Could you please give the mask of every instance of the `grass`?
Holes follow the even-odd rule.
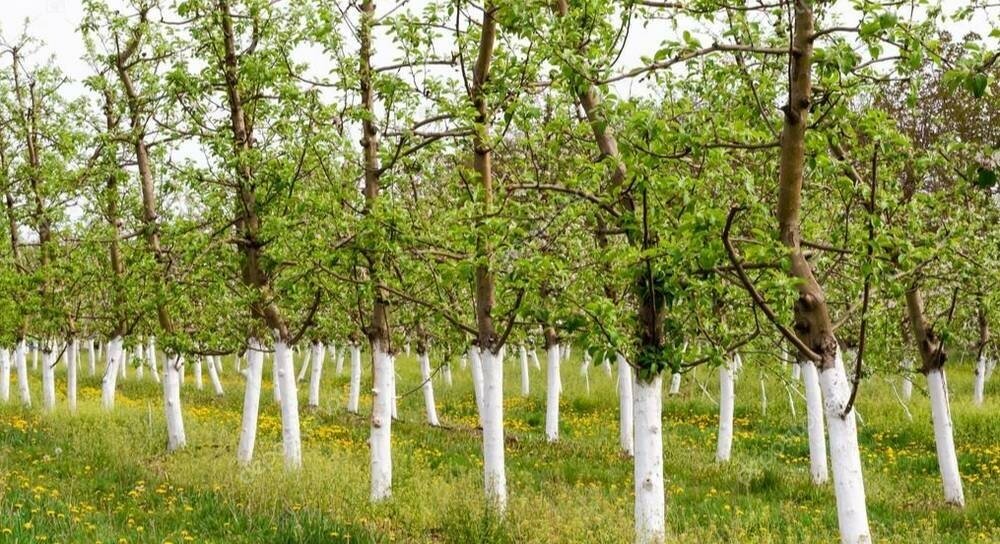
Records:
[[[590,394],[585,394],[577,360],[563,365],[561,442],[549,445],[544,439],[544,373],[532,369],[532,395],[520,397],[518,367],[512,360],[506,367],[507,464],[510,511],[503,521],[483,511],[480,448],[469,375],[455,364],[453,388],[437,382],[438,409],[446,429],[432,429],[423,424],[423,405],[419,390],[399,401],[400,421],[393,425],[394,498],[381,506],[368,505],[368,419],[344,413],[348,376],[336,376],[329,358],[325,368],[322,407],[303,412],[304,470],[291,474],[282,468],[279,415],[266,370],[256,457],[252,467],[240,468],[235,462],[243,384],[226,358],[223,379],[227,395],[216,399],[205,375],[205,389],[197,392],[190,368],[182,391],[189,448],[166,455],[160,389],[148,378],[139,382],[133,373],[121,384],[114,413],[100,410],[100,377],[89,377],[83,364],[78,414],[68,414],[63,396],[53,414],[40,413],[40,375],[32,373],[33,409],[21,408],[15,400],[0,409],[0,542],[532,542],[628,542],[632,534],[631,463],[617,453],[617,406],[614,379],[593,368]],[[715,372],[705,369],[683,379],[682,394],[664,402],[664,443],[668,501],[667,523],[670,542],[835,542],[838,526],[832,488],[810,485],[803,399],[792,393],[798,417],[791,416],[783,369],[746,366],[737,383],[736,431],[732,463],[714,463],[717,408],[694,382],[698,379],[716,396]],[[916,387],[909,420],[885,379],[877,377],[864,382],[858,406],[864,422],[859,431],[872,529],[878,542],[1000,542],[1000,379],[989,382],[985,407],[971,405],[971,367],[953,366],[949,375],[956,440],[968,506],[961,510],[943,505],[926,396]],[[401,394],[419,383],[417,362],[401,355],[397,363]],[[761,411],[760,381],[763,377],[768,395],[767,413]],[[60,368],[58,387],[66,387]]]

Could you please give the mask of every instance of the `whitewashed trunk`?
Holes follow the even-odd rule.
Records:
[[[527,397],[530,393],[530,384],[529,367],[527,351],[523,344],[518,346],[521,374],[521,395]]]
[[[11,368],[12,364],[10,350],[5,347],[0,349],[0,401],[5,403],[10,401],[10,390]]]
[[[298,401],[291,350],[283,341],[277,340],[275,344],[275,364],[280,390],[281,401],[282,439],[286,469],[299,469],[302,465],[300,424],[299,419]]]
[[[672,373],[670,387],[668,393],[671,395],[675,395],[679,394],[679,389],[681,384],[682,374],[674,372],[676,373]]]
[[[390,396],[391,404],[391,415],[392,419],[397,420],[399,419],[398,414],[398,407],[397,384],[398,376],[395,371],[396,363],[395,355],[390,355],[390,359],[393,370],[391,381],[391,392]]]
[[[634,382],[634,408],[635,440],[634,473],[634,499],[635,543],[640,544],[662,544],[665,539],[665,493],[663,467],[662,421],[662,377],[658,374],[650,381],[645,381],[636,376]]]
[[[623,453],[630,457],[634,455],[633,390],[633,370],[622,354],[618,353],[616,357],[619,401],[619,429],[620,447]]]
[[[964,498],[953,435],[953,426],[950,411],[950,405],[945,374],[943,369],[933,369],[926,375],[930,400],[938,462],[943,485],[945,499],[947,503],[960,507],[964,506]]]
[[[275,350],[271,355],[272,365],[272,382],[273,398],[275,403],[280,404],[282,399],[282,389],[280,384],[279,369],[280,365],[276,345]],[[289,357],[292,355],[289,351]]]
[[[102,407],[108,411],[114,408],[117,378],[119,373],[118,366],[121,363],[120,358],[119,347],[123,339],[116,336],[109,341],[105,350],[106,367],[102,383]]]
[[[32,371],[39,371],[39,347],[36,345],[31,348],[32,356]]]
[[[843,413],[849,399],[851,386],[846,377],[839,350],[837,350],[835,367],[822,370],[819,377],[825,408],[829,437],[830,457],[832,468],[841,541],[844,544],[859,544],[871,542],[861,461],[857,438],[856,420],[854,409],[846,417]]]
[[[70,412],[76,412],[77,408],[77,383],[79,356],[79,341],[75,338],[71,338],[67,350],[67,404]]]
[[[450,388],[452,387],[453,383],[452,370],[451,372],[450,362],[446,361],[442,369],[443,378],[446,386]]]
[[[370,431],[370,471],[371,477],[370,498],[371,502],[380,502],[389,498],[392,492],[391,426],[392,422],[392,384],[395,372],[392,362],[392,358],[381,343],[377,340],[373,345],[373,398]],[[352,368],[356,359],[360,359],[357,346],[352,346]]]
[[[135,355],[138,360],[138,364],[136,369],[136,373],[137,379],[142,380],[144,379],[144,374],[145,362],[144,351],[142,347],[142,343],[140,341],[135,348]]]
[[[496,514],[502,515],[506,512],[507,500],[503,408],[503,360],[489,350],[482,350],[481,355],[484,379],[482,423],[483,429],[483,444],[484,478],[485,493],[488,507]]]
[[[903,360],[903,380],[901,390],[902,388],[902,397],[904,402],[909,402],[912,396],[913,383],[911,374],[912,366],[912,362],[908,359]]]
[[[15,366],[17,371],[17,375],[19,394],[22,403],[26,406],[31,406],[31,397],[29,385],[27,364],[26,363],[26,342],[22,339],[18,344],[15,350]]]
[[[183,365],[183,359],[178,355],[172,355],[168,354],[165,361],[165,367],[163,383],[164,404],[167,432],[167,451],[174,451],[187,445],[181,406],[180,387],[180,370]]]
[[[128,356],[128,352],[124,345],[124,340],[119,340],[118,350],[119,358],[118,367],[121,373],[120,378],[123,379],[127,379]],[[182,377],[182,384],[183,382],[183,375]]]
[[[356,344],[350,344],[351,369],[348,402],[347,403],[347,412],[355,414],[359,414],[359,403],[361,379],[362,368],[361,363],[360,346]]]
[[[89,375],[92,377],[96,375],[96,363],[95,342],[92,338],[88,340],[88,361]]]
[[[529,352],[529,357],[531,358],[533,366],[534,366],[535,370],[541,370],[541,366],[537,353],[533,348]]]
[[[469,356],[472,380],[473,384],[473,391],[478,414],[479,414],[480,424],[482,423],[483,405],[483,372],[481,356],[481,350],[476,346],[470,346],[469,351]]]
[[[828,481],[828,474],[826,441],[824,430],[822,393],[820,388],[818,370],[815,364],[809,360],[797,364],[804,382],[806,401],[807,428],[809,444],[811,481],[815,484],[820,486]]]
[[[326,350],[326,346],[322,343],[316,342],[311,346],[310,361],[311,370],[310,377],[308,400],[308,406],[314,408],[318,408],[320,403],[320,388],[323,368]]]
[[[194,357],[193,369],[195,385],[196,389],[200,391],[203,389],[203,366],[202,357]],[[209,362],[209,367],[211,364]]]
[[[436,409],[429,357],[425,351],[424,353],[418,353],[418,359],[422,382],[421,386],[425,405],[425,410],[428,424],[435,427],[440,425],[437,414]]]
[[[585,390],[585,394],[590,395],[590,389],[589,370],[593,363],[592,359],[589,353],[585,351],[584,359],[581,365],[580,370],[581,376],[584,380]]]
[[[798,363],[793,363],[791,366],[791,376],[793,380],[797,381],[801,379],[801,372],[802,366]],[[818,382],[818,377],[817,380]]]
[[[557,343],[547,347],[547,359],[546,408],[545,427],[546,439],[550,442],[554,442],[558,440],[559,436],[559,405],[561,385],[560,372],[560,347]]]
[[[606,354],[603,358],[601,366],[604,373],[607,377],[612,377],[612,370],[610,362]]]
[[[303,358],[301,366],[297,376],[297,381],[304,381],[306,375],[311,364],[312,348],[310,347]]]
[[[345,349],[343,345],[338,349],[335,344],[331,344],[328,348],[328,350],[335,359],[335,375],[340,377],[343,373],[345,356]]]
[[[733,437],[735,393],[734,380],[734,371],[736,364],[735,356],[732,361],[726,361],[719,369],[720,396],[719,403],[719,418],[716,459],[719,463],[730,461]]]
[[[977,406],[982,406],[984,399],[984,393],[987,369],[987,363],[984,356],[980,356],[977,361],[975,372],[974,381],[973,403]]]
[[[223,396],[224,392],[219,375],[219,369],[221,366],[218,356],[208,356],[206,360],[208,368],[209,377],[213,387],[214,392],[216,396]]]
[[[150,366],[151,373],[155,382],[160,383],[160,372],[157,360],[157,356],[155,344],[155,338],[151,336],[147,339],[146,352],[146,357],[147,361]]]
[[[264,354],[259,343],[256,339],[251,339],[248,343],[245,393],[237,458],[239,463],[243,465],[249,464],[253,457],[258,419],[263,369]]]
[[[54,348],[50,343],[46,342],[46,345],[42,349],[42,360],[41,364],[42,378],[42,387],[43,409],[49,413],[54,409],[56,401],[55,394],[55,368],[57,354]]]

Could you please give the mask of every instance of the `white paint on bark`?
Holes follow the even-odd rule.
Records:
[[[275,364],[281,400],[282,439],[285,463],[286,468],[294,470],[302,467],[301,442],[298,402],[291,349],[281,340],[276,340],[275,345]]]
[[[547,362],[546,405],[545,430],[547,442],[554,442],[558,440],[559,436],[559,404],[561,388],[560,367],[560,347],[557,343],[547,347]]]
[[[311,345],[310,362],[311,368],[308,401],[308,406],[314,408],[318,408],[320,403],[320,389],[322,373],[325,358],[326,346],[320,342],[316,342]]]
[[[633,400],[633,370],[621,353],[616,353],[616,363],[618,368],[617,377],[618,381],[617,385],[619,400],[619,429],[620,447],[623,453],[630,457],[634,455]]]
[[[263,360],[264,356],[259,343],[256,339],[250,339],[248,344],[245,393],[237,458],[239,463],[243,465],[249,464],[253,456],[257,427],[263,369]]]
[[[391,428],[392,422],[392,382],[394,378],[394,370],[391,357],[381,342],[377,341],[372,344],[373,356],[373,400],[370,430],[370,473],[371,477],[370,498],[371,502],[380,502],[390,498],[392,491]],[[352,367],[358,347],[352,346]]]
[[[507,500],[503,408],[503,360],[489,350],[484,350],[480,353],[484,378],[482,425],[483,429],[484,485],[487,504],[497,514],[502,515],[506,512]]]
[[[428,424],[435,427],[440,425],[436,410],[432,378],[429,357],[428,353],[418,353],[418,359],[422,382],[421,386],[425,405],[425,411]]]
[[[731,360],[727,360],[719,368],[720,397],[719,402],[719,418],[717,444],[716,459],[719,463],[730,461],[733,437],[735,393],[734,380],[734,371],[737,365],[738,354]]]
[[[359,413],[359,404],[361,377],[362,370],[361,365],[360,346],[356,344],[350,344],[351,368],[349,392],[347,406],[347,412],[357,414]]]
[[[806,399],[807,430],[809,443],[811,481],[818,486],[824,484],[828,481],[828,472],[826,442],[824,431],[822,391],[820,387],[818,369],[812,361],[804,361],[796,365],[801,368],[801,375],[804,383]]]
[[[926,374],[935,438],[935,442],[939,468],[941,475],[945,499],[947,503],[960,507],[964,507],[964,497],[954,441],[953,430],[953,425],[950,413],[950,404],[945,373],[943,369],[933,369]]]
[[[642,380],[636,375],[634,382],[635,451],[634,464],[634,500],[635,544],[662,544],[665,539],[665,493],[663,467],[662,422],[662,377],[656,374],[651,381]]]

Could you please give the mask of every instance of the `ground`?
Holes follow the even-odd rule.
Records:
[[[439,412],[446,429],[425,426],[419,389],[399,400],[400,421],[393,424],[394,497],[386,505],[368,505],[368,420],[345,412],[348,378],[326,361],[321,409],[303,411],[304,469],[293,473],[282,469],[279,416],[266,367],[256,459],[248,469],[235,462],[242,402],[242,380],[227,357],[223,374],[225,397],[214,397],[205,372],[205,389],[197,391],[189,368],[182,393],[188,448],[167,455],[160,389],[148,378],[138,381],[133,368],[121,385],[113,414],[100,409],[100,377],[91,377],[83,363],[78,414],[66,410],[64,368],[58,372],[59,406],[51,415],[40,410],[40,374],[32,372],[33,409],[18,406],[16,382],[11,388],[11,402],[0,408],[0,542],[525,542],[629,542],[632,534],[631,462],[618,454],[616,381],[599,367],[591,369],[588,394],[576,360],[563,364],[561,441],[551,445],[544,440],[544,373],[531,369],[532,394],[520,397],[517,359],[508,360],[505,377],[509,514],[504,520],[494,519],[483,510],[480,438],[475,422],[469,371],[453,361],[454,387],[435,379]],[[750,357],[737,381],[736,430],[732,463],[720,466],[714,460],[717,419],[715,371],[705,368],[685,377],[681,395],[664,400],[664,440],[669,542],[835,542],[838,528],[832,486],[814,487],[809,480],[803,398],[788,388],[788,369],[779,363]],[[985,407],[971,405],[971,365],[952,365],[949,377],[956,437],[967,505],[963,511],[943,504],[927,400],[918,378],[908,418],[887,377],[876,376],[864,382],[858,405],[863,421],[860,436],[871,527],[877,542],[931,543],[1000,542],[1000,379],[989,382]],[[399,394],[407,394],[420,383],[415,357],[398,357]],[[766,412],[761,401],[761,380],[767,389]],[[303,408],[307,388],[302,382],[300,392]],[[365,382],[370,382],[370,366],[365,362]],[[798,416],[791,415],[789,393]]]

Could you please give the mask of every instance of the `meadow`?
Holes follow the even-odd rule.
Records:
[[[544,373],[532,368],[532,395],[520,397],[517,359],[507,361],[505,380],[509,514],[502,520],[489,515],[482,503],[481,447],[469,374],[454,361],[452,388],[435,378],[441,429],[426,426],[419,389],[399,399],[399,420],[393,424],[394,498],[381,505],[368,504],[368,418],[345,413],[348,374],[336,375],[329,358],[324,371],[322,404],[318,410],[303,410],[304,469],[293,473],[283,469],[279,416],[266,369],[256,457],[250,468],[240,468],[235,461],[242,401],[242,380],[226,357],[222,376],[226,395],[216,398],[206,377],[205,390],[196,390],[190,368],[182,391],[188,447],[166,455],[161,390],[149,377],[139,381],[133,372],[121,384],[113,413],[100,409],[100,376],[90,377],[82,364],[79,413],[69,414],[62,396],[54,413],[19,406],[15,399],[0,408],[0,542],[182,543],[187,542],[628,542],[633,536],[631,462],[618,453],[615,378],[592,367],[588,394],[576,359],[562,364],[561,441],[550,445],[544,438]],[[664,439],[668,542],[831,542],[837,540],[837,518],[832,486],[815,487],[810,483],[803,400],[782,364],[750,360],[738,377],[733,461],[722,466],[714,461],[717,419],[715,371],[705,368],[685,376],[680,394],[664,401]],[[957,365],[949,373],[955,434],[967,503],[965,510],[943,505],[927,398],[919,379],[907,414],[887,378],[876,376],[864,382],[858,405],[863,421],[859,429],[872,531],[878,542],[933,543],[1000,542],[1000,387],[996,378],[988,383],[984,407],[972,406],[970,365]],[[416,358],[400,355],[397,364],[401,396],[420,384]],[[40,375],[32,371],[32,399],[40,400]],[[767,394],[766,408],[761,402],[762,382]],[[365,383],[371,379],[366,352]],[[304,382],[298,387],[304,405]]]

